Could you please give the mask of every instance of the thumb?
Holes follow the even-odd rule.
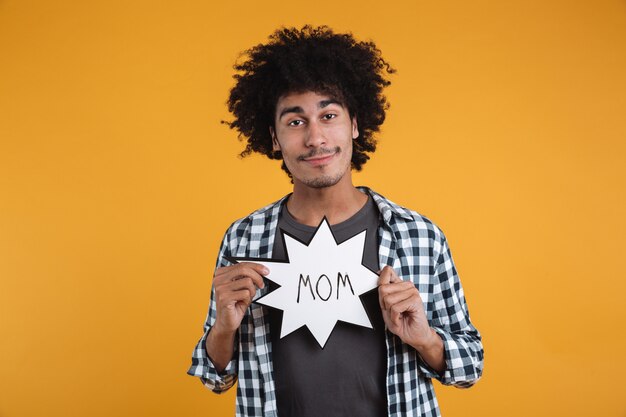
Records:
[[[381,271],[379,275],[378,284],[379,285],[383,285],[388,284],[392,282],[393,270],[390,266],[386,265]]]

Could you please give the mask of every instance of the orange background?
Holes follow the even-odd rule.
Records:
[[[213,264],[221,236],[231,221],[287,193],[291,186],[277,163],[258,157],[237,159],[241,145],[220,120],[229,117],[224,106],[238,52],[261,41],[279,25],[323,24],[375,41],[398,72],[388,93],[392,106],[380,137],[379,151],[354,180],[432,218],[447,234],[466,292],[473,321],[484,336],[486,359],[484,378],[470,391],[436,386],[444,416],[626,416],[624,381],[626,363],[624,254],[626,182],[626,3],[621,0],[442,1],[303,3],[279,2],[0,0],[0,416],[231,416],[235,391],[216,397],[185,374],[206,313]]]

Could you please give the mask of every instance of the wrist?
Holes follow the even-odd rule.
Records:
[[[444,372],[446,368],[445,355],[445,348],[443,339],[434,329],[429,327],[428,335],[423,337],[420,343],[413,345],[419,355],[425,363],[441,376]]]
[[[411,344],[420,354],[424,352],[433,351],[431,350],[438,349],[441,344],[442,346],[442,340],[438,334],[433,328],[429,327],[425,335],[415,342]]]
[[[209,337],[213,338],[213,339],[222,341],[226,340],[230,340],[234,339],[237,329],[231,330],[233,329],[226,328],[218,322],[216,322],[210,330],[209,333]]]
[[[221,330],[217,322],[209,331],[206,339],[205,348],[208,357],[215,367],[218,373],[225,370],[232,358],[235,347],[236,331]]]

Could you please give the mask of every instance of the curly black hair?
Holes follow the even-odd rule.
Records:
[[[229,91],[228,108],[235,118],[232,122],[224,122],[239,132],[238,138],[247,140],[246,149],[239,155],[245,157],[254,151],[265,155],[272,159],[282,159],[281,153],[273,151],[269,126],[273,127],[277,102],[280,97],[288,93],[312,91],[331,95],[345,105],[351,117],[356,117],[359,133],[358,138],[353,141],[352,168],[359,171],[369,158],[368,154],[376,150],[376,140],[374,136],[385,119],[385,112],[390,107],[382,90],[391,83],[386,77],[395,71],[382,57],[380,51],[373,42],[357,42],[350,33],[336,34],[327,26],[314,27],[307,25],[300,29],[292,28],[281,28],[270,35],[268,43],[255,46],[242,53],[243,62],[234,64],[236,85]],[[283,161],[282,168],[291,176]]]

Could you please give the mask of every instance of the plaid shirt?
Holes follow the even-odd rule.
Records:
[[[438,379],[442,384],[468,388],[481,377],[483,364],[483,350],[480,336],[476,328],[471,324],[462,288],[445,238],[440,229],[425,217],[395,204],[369,189],[362,188],[363,192],[369,193],[377,205],[382,219],[379,229],[379,260],[381,266],[391,265],[402,279],[412,281],[420,292],[430,326],[442,337],[444,344],[446,369],[443,375],[439,375],[424,362],[414,348],[405,344],[390,332],[386,331],[387,359],[387,399],[389,416],[440,416],[439,410],[431,378]],[[204,327],[204,334],[195,348],[188,374],[199,377],[206,387],[219,394],[233,386],[238,378],[236,416],[278,416],[272,367],[267,307],[252,303],[242,321],[233,357],[224,372],[218,373],[208,357],[205,348],[206,337],[216,318],[216,307],[212,291],[209,311]],[[228,266],[225,256],[271,258],[280,209],[284,198],[233,223],[226,233],[219,252],[217,266]],[[258,290],[257,295],[265,294],[269,286]]]

